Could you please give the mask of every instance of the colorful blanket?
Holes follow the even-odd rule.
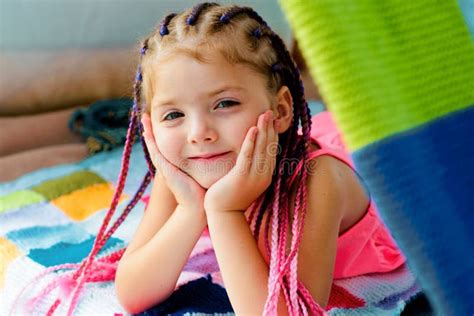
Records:
[[[122,153],[120,149],[111,152],[98,154],[77,164],[59,166],[34,172],[12,182],[0,184],[0,315],[8,315],[13,303],[22,289],[46,268],[63,263],[78,263],[87,256],[110,203],[119,171]],[[404,266],[393,273],[368,275],[334,282],[329,307],[331,315],[395,315],[401,312],[409,299],[420,291],[414,275]],[[145,314],[232,313],[232,309],[225,291],[208,234],[205,230],[193,251],[179,279],[175,293],[165,302],[146,312]],[[116,298],[113,282],[88,283],[76,309],[76,314],[103,314],[126,313]],[[132,236],[143,213],[146,201],[145,197],[130,214],[128,218],[107,243],[101,255],[106,255],[125,246]],[[131,167],[120,206],[124,206],[138,187],[147,168],[140,146],[135,145],[132,152]],[[19,299],[20,303],[36,295],[53,277],[46,274],[45,278],[31,284]],[[34,305],[35,312],[44,314],[60,293],[56,290]],[[63,315],[67,304],[61,304],[54,314]],[[32,312],[21,309],[12,309],[13,314]]]

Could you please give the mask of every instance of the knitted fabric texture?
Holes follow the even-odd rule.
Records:
[[[82,136],[85,140],[90,154],[94,154],[101,151],[108,151],[121,146],[125,143],[129,120],[129,112],[133,103],[131,99],[125,98],[120,99],[112,99],[99,101],[92,103],[88,108],[81,108],[74,111],[71,116],[68,125],[70,130]]]
[[[281,3],[293,29],[303,54],[328,106],[341,130],[350,150],[356,167],[367,183],[383,219],[414,270],[436,311],[441,315],[474,315],[474,256],[465,254],[474,254],[474,214],[473,210],[474,148],[472,141],[474,130],[474,30],[472,26],[474,11],[466,1],[439,1],[422,0],[418,1],[374,0],[352,2],[325,0],[318,1],[282,0]]]
[[[120,166],[122,151],[118,149],[95,155],[77,164],[59,166],[34,172],[12,182],[0,184],[0,276],[0,315],[6,315],[10,312],[31,314],[25,301],[34,297],[46,285],[54,279],[54,273],[50,273],[31,283],[37,276],[53,266],[68,263],[77,265],[88,255],[111,198],[110,191],[98,190],[97,186],[107,185],[113,191]],[[185,313],[196,314],[200,313],[220,315],[233,313],[222,280],[209,236],[205,230],[196,245],[179,279],[175,293],[167,301],[143,313],[181,315]],[[405,266],[390,273],[369,275],[334,281],[328,308],[330,315],[370,314],[375,315],[387,314],[394,315],[400,314],[406,304],[420,289],[413,275]],[[90,281],[79,299],[75,315],[126,313],[116,299],[113,279],[117,262],[108,265],[95,263],[95,269],[90,278],[100,279],[100,273],[110,280],[106,282]],[[112,254],[126,246],[141,219],[148,198],[144,197],[99,254],[99,258]],[[142,175],[148,170],[139,143],[132,150],[130,175],[122,196],[122,207],[128,202],[138,186]],[[72,285],[68,279],[62,278],[55,290],[34,303],[34,313],[45,314],[58,295],[66,295]],[[87,198],[87,212],[83,208],[85,197],[75,193],[90,189],[91,194]],[[55,312],[56,316],[65,314],[67,304],[62,303]],[[12,306],[20,291],[30,284],[18,299],[16,305]],[[56,203],[61,199],[65,203]]]

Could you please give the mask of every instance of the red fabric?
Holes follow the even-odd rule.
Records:
[[[365,306],[365,301],[361,298],[355,296],[345,289],[344,288],[333,283],[329,300],[327,305],[326,310],[329,310],[333,308],[357,308]]]

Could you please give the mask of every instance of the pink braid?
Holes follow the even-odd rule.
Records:
[[[85,282],[89,279],[90,269],[94,261],[94,258],[114,232],[120,225],[137,202],[143,193],[150,181],[150,173],[153,174],[154,170],[149,163],[149,155],[145,147],[145,156],[149,165],[150,172],[146,175],[137,193],[127,207],[108,232],[103,235],[118,204],[121,194],[123,190],[129,167],[129,162],[131,150],[134,140],[136,129],[140,129],[138,114],[138,106],[140,102],[140,87],[142,78],[140,66],[137,71],[136,81],[134,86],[135,94],[134,107],[131,115],[129,128],[127,134],[118,182],[110,208],[105,218],[94,243],[92,251],[73,276],[73,280],[78,281],[73,291],[71,302],[68,310],[67,315],[71,315],[76,305]],[[48,313],[52,314],[57,307],[62,302],[59,298],[51,307]],[[146,40],[141,52],[143,56],[147,48],[147,42]]]
[[[301,292],[311,309],[316,314],[325,314],[325,312],[314,300],[303,284],[297,280],[297,254],[301,240],[306,212],[307,204],[306,202],[307,198],[306,181],[307,175],[306,170],[302,170],[301,185],[297,191],[296,201],[292,231],[293,235],[291,251],[279,270],[279,277],[275,280],[272,275],[272,270],[270,267],[270,273],[273,286],[279,286],[280,278],[286,274],[288,266],[290,265],[290,299],[291,303],[290,312],[293,314],[307,314],[306,306],[303,301],[298,295],[298,289],[302,288]],[[280,234],[279,257],[286,257],[284,252],[280,251],[286,247],[286,241],[282,244],[286,236],[286,227],[287,221],[282,213],[279,223],[281,228]],[[264,313],[274,311],[276,307],[276,303],[272,303],[272,307],[266,308]],[[309,127],[303,119],[304,130],[303,134],[309,133]],[[275,292],[270,292],[269,298],[277,302],[278,296],[275,297]],[[304,161],[307,161],[308,143],[305,143]],[[283,292],[286,294],[286,282],[283,282]],[[274,235],[276,231],[274,225],[271,230]],[[275,238],[272,235],[272,242],[275,242]],[[273,219],[272,225],[276,222]],[[276,196],[279,193],[277,189]],[[288,301],[287,295],[285,298]]]
[[[277,306],[279,295],[280,285],[277,281],[277,272],[279,268],[279,262],[280,258],[277,254],[278,240],[278,227],[279,225],[278,220],[280,188],[281,181],[281,177],[278,177],[274,198],[272,210],[271,214],[272,228],[270,260],[270,271],[268,281],[268,290],[269,294],[265,303],[264,308],[264,315],[272,315],[276,314]],[[267,228],[265,232],[265,237],[269,236],[268,235]],[[267,219],[267,224],[269,221]],[[268,244],[267,249],[268,251]]]
[[[271,214],[272,222],[272,250],[270,251],[268,243],[268,234],[270,222],[269,220],[266,221],[265,230],[265,243],[267,252],[271,254],[271,264],[273,259],[274,266],[270,265],[268,295],[264,310],[264,314],[272,314],[276,312],[279,295],[280,281],[278,277],[280,269],[280,260],[285,257],[280,254],[285,252],[286,236],[287,215],[288,211],[287,207],[287,203],[283,203],[283,209],[279,209],[281,205],[279,197],[282,196],[282,200],[285,202],[286,192],[281,192],[281,187],[282,175],[284,171],[282,163],[281,165],[280,163],[275,192],[273,199],[273,205]],[[283,223],[276,222],[275,219],[279,214],[283,214]],[[277,253],[274,253],[274,248],[276,244],[278,247]],[[287,148],[285,148],[283,155],[287,153]],[[286,298],[288,298],[288,293],[284,292]]]
[[[256,222],[254,222],[256,214],[260,209],[262,206],[264,199],[264,198],[265,197],[261,196],[251,205],[251,209],[249,213],[249,218],[248,222],[250,223],[250,228],[253,236],[256,238]]]
[[[83,288],[87,275],[87,271],[92,263],[95,256],[99,251],[103,243],[101,245],[102,238],[109,223],[115,211],[125,184],[125,180],[128,173],[129,162],[130,158],[131,147],[134,141],[135,131],[137,120],[136,112],[134,110],[131,116],[129,129],[128,129],[123,157],[117,187],[114,193],[111,206],[103,222],[95,241],[91,252],[85,261],[85,264],[74,274],[73,279],[79,282],[72,293],[72,299],[67,314],[69,316],[71,315],[77,303],[80,294]],[[53,308],[54,305],[59,306],[62,300],[57,300],[53,305],[51,309],[52,313],[54,312],[55,308]],[[84,274],[81,272],[85,270]]]
[[[116,267],[116,262],[120,259],[126,249],[123,248],[109,255],[98,260],[97,265],[93,267],[94,275],[86,281],[90,282],[95,282],[110,281],[114,279]],[[62,281],[73,280],[71,276],[66,275],[58,278],[49,283],[44,289],[29,301],[28,305],[35,305],[44,297],[48,294],[59,285],[60,289],[65,285],[61,285]],[[79,267],[79,264],[65,264],[50,268],[49,268],[44,271],[29,283],[37,282],[42,277],[57,270],[68,269],[73,269]],[[19,298],[29,285],[26,285],[15,300],[12,306],[16,306]],[[63,292],[68,290],[63,288]],[[106,274],[102,273],[105,269]],[[67,296],[67,294],[62,296]]]
[[[110,207],[97,235],[90,253],[87,258],[79,264],[71,264],[58,266],[47,269],[41,274],[34,279],[37,280],[54,271],[67,268],[78,270],[68,275],[62,276],[51,282],[37,295],[29,303],[36,303],[58,286],[60,287],[61,297],[56,299],[48,310],[47,315],[52,315],[64,299],[72,292],[72,296],[71,303],[68,309],[67,315],[71,315],[75,308],[85,283],[90,282],[110,281],[114,279],[116,270],[116,264],[124,254],[125,248],[119,250],[94,262],[96,256],[117,229],[123,222],[145,191],[155,171],[150,159],[149,154],[142,138],[140,137],[149,169],[149,171],[145,176],[139,189],[122,213],[106,233],[106,229],[118,205],[120,196],[122,194],[128,172],[132,145],[134,143],[136,131],[139,130],[141,135],[141,125],[138,118],[140,99],[140,87],[142,79],[141,70],[139,66],[134,88],[135,92],[135,97],[133,110],[131,114],[118,181]],[[31,283],[29,283],[22,290],[15,300],[12,309],[16,305],[18,300]],[[146,40],[141,51],[141,57],[145,54],[148,44]]]
[[[284,293],[285,302],[289,302],[290,301],[289,288],[287,284],[287,279],[288,278],[284,277],[282,279],[282,285],[283,283],[282,289],[283,295]]]
[[[272,206],[271,212],[270,216],[273,212],[273,211],[275,204],[275,199],[276,199],[280,200],[280,195],[282,198],[282,202],[288,201],[283,199],[284,196],[285,198],[285,193],[281,189],[282,176],[284,172],[284,167],[281,163],[278,167],[279,169],[275,187]],[[265,237],[265,245],[267,253],[271,253],[270,248],[268,237],[270,222],[268,219],[266,222],[264,235]],[[283,157],[287,154],[288,150],[288,147],[286,147],[283,152]],[[288,211],[284,208],[287,207],[286,203],[283,203],[284,210],[282,211]],[[276,206],[278,208],[280,203],[278,202]]]
[[[303,219],[306,212],[305,201],[303,201],[303,208],[301,209],[299,204],[302,191],[306,191],[305,178],[305,173],[303,173],[302,185],[298,188],[297,192],[293,223],[292,228],[292,235],[293,235],[291,248],[290,253],[292,249],[297,249],[293,258],[289,256],[287,260],[291,260],[290,273],[290,291],[291,305],[295,311],[299,311],[297,297],[297,261],[299,246],[299,242],[301,239],[302,234],[302,230],[299,224],[301,215],[301,224]]]
[[[113,200],[112,205],[99,233],[97,236],[95,244],[90,254],[86,260],[82,262],[79,268],[70,280],[76,283],[72,283],[76,285],[73,292],[73,297],[67,314],[71,314],[77,304],[78,298],[83,286],[84,282],[97,281],[111,281],[114,277],[115,269],[109,270],[108,275],[103,275],[88,277],[93,272],[88,272],[88,269],[93,265],[93,258],[120,225],[137,202],[143,193],[150,181],[150,174],[148,173],[145,177],[142,184],[133,199],[121,215],[115,222],[114,224],[104,236],[100,238],[108,224],[118,203],[118,198]],[[109,256],[112,261],[110,262],[115,262],[123,255],[124,248]],[[61,303],[61,299],[57,299],[49,309],[48,314],[53,314],[55,310]],[[126,158],[130,156],[131,146],[130,142],[125,146],[124,155]],[[122,163],[122,170],[128,169],[128,159],[124,159]],[[123,184],[123,180],[118,182],[122,184],[116,188],[116,192],[123,191]],[[132,139],[133,134],[129,132],[127,140]],[[121,172],[122,178],[126,177],[126,173]],[[83,276],[79,279],[79,283],[75,282],[79,276]],[[120,196],[119,194],[115,194],[115,197]],[[134,128],[132,123],[130,129]],[[84,275],[80,274],[85,271]],[[56,284],[52,284],[53,288]]]
[[[9,312],[9,316],[13,313],[14,307],[17,306],[18,302],[25,291],[29,287],[33,284],[37,284],[39,280],[52,272],[63,269],[70,269],[74,268],[78,266],[77,264],[64,264],[57,266],[48,268],[36,276],[26,285],[23,288],[20,292],[15,298]],[[52,283],[57,281],[55,280],[48,285],[47,288],[43,289],[37,296],[30,299],[28,305],[33,305],[39,300],[50,292],[54,287],[50,289],[49,288]]]

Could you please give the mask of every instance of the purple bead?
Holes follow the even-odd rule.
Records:
[[[139,70],[136,75],[136,81],[142,81],[142,74],[140,70]]]
[[[257,38],[261,38],[262,32],[261,34],[261,30],[259,27],[257,28],[252,31],[252,35]]]
[[[161,36],[165,36],[165,35],[169,34],[168,28],[164,25],[163,25],[161,26],[160,27],[160,34]]]
[[[271,68],[273,72],[277,72],[281,70],[282,68],[282,67],[281,63],[277,62],[278,63],[274,63],[271,67]]]
[[[220,22],[222,22],[224,24],[228,24],[230,21],[230,19],[228,15],[225,14],[220,17]]]
[[[194,24],[196,20],[194,15],[190,15],[186,20],[187,25],[191,26],[194,25]]]

